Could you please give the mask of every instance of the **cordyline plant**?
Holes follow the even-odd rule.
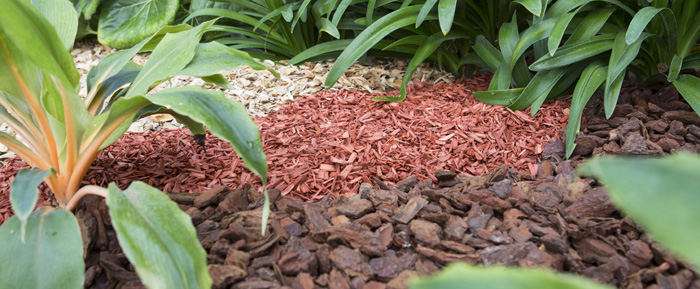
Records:
[[[0,133],[0,141],[33,167],[19,171],[11,187],[10,196],[15,215],[0,227],[0,260],[14,260],[0,267],[0,288],[81,288],[84,274],[81,240],[78,224],[70,212],[87,193],[106,197],[112,222],[123,250],[136,269],[143,283],[152,288],[193,288],[210,287],[211,281],[207,271],[205,253],[198,241],[191,220],[165,194],[143,183],[135,182],[123,191],[111,183],[108,189],[95,186],[80,187],[81,181],[100,150],[117,140],[135,118],[154,113],[169,113],[182,123],[186,124],[193,134],[205,134],[205,125],[215,135],[229,142],[251,170],[260,176],[265,185],[267,166],[258,130],[242,104],[228,99],[220,92],[192,86],[164,89],[148,95],[150,89],[176,75],[192,75],[223,86],[229,85],[219,71],[245,64],[256,69],[268,69],[247,54],[216,43],[199,43],[201,35],[211,27],[213,20],[194,27],[187,25],[166,27],[130,49],[108,55],[87,74],[88,94],[83,100],[78,96],[79,74],[68,51],[71,35],[59,32],[76,29],[55,29],[61,21],[48,22],[27,0],[6,0],[0,10],[0,118],[17,133],[17,138],[7,133]],[[44,179],[62,209],[40,208],[32,213],[38,197],[37,187]],[[143,67],[131,61],[135,53],[152,50],[150,58]],[[265,192],[264,219],[269,213],[268,200]]]

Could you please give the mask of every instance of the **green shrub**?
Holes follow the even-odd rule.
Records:
[[[254,60],[248,54],[217,43],[199,43],[201,36],[211,28],[213,20],[194,27],[183,25],[166,27],[129,49],[106,56],[87,75],[88,94],[83,100],[78,95],[79,74],[65,45],[72,40],[69,34],[57,34],[63,27],[54,26],[41,16],[40,12],[25,0],[6,0],[0,10],[0,117],[18,136],[0,132],[0,141],[35,169],[19,171],[9,193],[15,215],[0,228],[0,258],[14,262],[0,267],[0,288],[81,288],[84,269],[81,256],[81,240],[77,222],[70,212],[84,194],[96,194],[107,198],[111,219],[123,249],[144,283],[151,288],[208,287],[211,281],[207,271],[205,253],[198,241],[190,219],[166,196],[148,185],[136,182],[123,191],[111,184],[108,189],[94,186],[80,186],[81,181],[100,150],[117,140],[127,129],[133,119],[154,113],[168,113],[187,126],[193,134],[205,134],[205,126],[215,135],[229,142],[251,170],[266,184],[267,165],[258,130],[242,104],[228,99],[220,92],[192,86],[164,89],[154,93],[148,93],[152,88],[176,75],[191,75],[216,84],[229,85],[219,71],[245,64],[256,69],[268,69],[265,65]],[[63,209],[41,208],[32,213],[38,197],[37,187],[44,179]],[[152,51],[150,58],[143,67],[129,60],[141,51]],[[269,214],[269,202],[265,191],[264,225]]]

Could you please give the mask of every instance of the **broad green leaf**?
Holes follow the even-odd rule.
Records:
[[[479,101],[494,105],[509,106],[513,103],[515,99],[521,95],[525,88],[516,88],[514,89],[500,90],[478,91],[473,92],[474,97]]]
[[[688,74],[684,74],[679,77],[673,81],[673,84],[679,92],[693,109],[696,113],[700,114],[700,78]]]
[[[332,86],[352,64],[382,39],[394,31],[402,27],[415,23],[420,6],[408,6],[410,7],[401,8],[384,16],[365,29],[352,41],[338,58],[328,73],[324,85],[328,87]]]
[[[620,91],[621,91],[622,83],[624,79],[624,74],[620,74],[610,85],[606,80],[604,94],[604,106],[606,117],[609,119],[612,115],[617,104],[618,99]]]
[[[83,288],[85,267],[82,256],[83,251],[81,235],[77,220],[71,213],[65,210],[59,210],[48,207],[42,207],[32,213],[27,221],[25,238],[22,242],[21,233],[21,222],[17,216],[13,216],[0,227],[0,260],[7,262],[0,267],[0,288],[25,288],[29,289],[50,288]]]
[[[77,86],[79,81],[79,75],[72,58],[58,36],[55,28],[27,1],[12,0],[10,1],[3,1],[3,6],[0,10],[0,34],[5,41],[13,42],[16,47],[21,48],[23,55],[41,69],[59,78],[67,86],[73,88]]]
[[[600,54],[612,49],[614,40],[613,41],[614,35],[604,34],[605,35],[600,35],[588,40],[562,46],[556,52],[553,56],[545,55],[533,63],[529,68],[535,71],[543,71],[566,66],[580,61]]]
[[[416,28],[418,28],[426,18],[429,13],[433,8],[437,2],[437,0],[427,0],[422,6],[417,18],[415,25]]]
[[[638,55],[642,43],[649,35],[649,33],[637,38],[631,45],[628,45],[625,40],[625,31],[618,32],[614,41],[609,61],[608,69],[606,78],[604,102],[606,116],[609,118],[612,114],[617,103],[617,99],[623,78],[628,66]]]
[[[38,187],[51,172],[50,170],[41,170],[37,168],[28,169],[24,168],[18,172],[13,181],[10,188],[10,199],[13,211],[20,221],[22,225],[22,240],[24,240],[25,232],[25,226],[28,218],[34,209],[38,200]]]
[[[671,82],[678,78],[678,76],[682,68],[684,61],[684,57],[678,55],[674,55],[672,59],[671,63],[669,66],[667,81]]]
[[[183,115],[187,116],[200,123],[204,123],[214,135],[230,143],[238,154],[244,161],[250,170],[257,174],[265,181],[267,172],[267,160],[262,148],[259,130],[248,114],[245,108],[241,103],[227,99],[221,92],[207,90],[200,87],[189,86],[185,87],[165,89],[145,97],[154,103],[165,107]]]
[[[79,15],[82,14],[86,20],[90,20],[92,16],[96,11],[99,4],[99,0],[72,0],[73,4],[77,1],[75,8]]]
[[[66,49],[70,49],[73,45],[76,36],[78,25],[78,14],[70,1],[66,0],[31,0],[31,2],[37,9],[55,28],[58,36]]]
[[[609,286],[595,282],[589,279],[575,275],[557,273],[553,271],[542,268],[513,268],[498,266],[490,266],[484,267],[472,265],[464,263],[453,263],[441,271],[436,275],[428,277],[414,277],[409,282],[409,289],[436,289],[459,288],[502,289],[559,289],[563,288],[572,289],[612,289]]]
[[[697,190],[700,186],[700,160],[697,156],[681,153],[661,158],[598,158],[587,162],[579,169],[579,173],[596,177],[606,186],[611,200],[621,211],[641,225],[645,232],[649,233],[655,241],[678,256],[688,261],[696,270],[700,270],[700,247],[695,245],[700,236],[696,220],[700,220],[700,195]]]
[[[539,104],[546,98],[559,80],[563,77],[566,72],[567,67],[561,67],[548,70],[541,71],[536,74],[528,85],[521,94],[509,107],[514,110],[523,110],[539,100]],[[539,107],[532,106],[531,113],[533,116]]]
[[[107,79],[100,84],[99,89],[88,106],[88,109],[96,111],[97,113],[101,113],[105,109],[109,107],[105,101],[109,100],[112,103],[117,100],[113,95],[117,90],[134,81],[142,68],[141,66],[131,61],[130,61],[116,74]]]
[[[194,56],[184,69],[176,74],[195,76],[201,77],[213,75],[226,70],[232,70],[242,65],[246,65],[257,70],[267,70],[277,77],[280,77],[277,72],[263,64],[253,59],[248,53],[228,47],[222,44],[214,42],[208,43],[201,43],[197,45]]]
[[[526,8],[529,12],[538,17],[542,16],[543,9],[541,0],[514,0],[513,3],[517,3],[521,5]]]
[[[587,66],[582,73],[580,78],[575,87],[572,98],[566,132],[566,157],[568,160],[575,148],[575,138],[579,132],[581,119],[585,106],[588,102],[593,94],[601,85],[605,81],[607,67],[602,62],[598,61]]]
[[[595,11],[585,16],[577,26],[569,37],[565,44],[572,44],[578,42],[587,40],[594,36],[598,34],[601,29],[608,21],[615,9],[604,9]]]
[[[190,217],[179,209],[178,205],[160,191],[141,182],[134,182],[124,191],[120,190],[114,183],[110,184],[106,200],[113,226],[122,249],[129,260],[134,266],[142,282],[149,288],[211,288],[212,282],[206,263],[206,253],[197,239],[196,232]]]
[[[451,28],[452,24],[456,11],[457,0],[440,0],[438,4],[438,14],[439,24],[443,35],[447,35]]]
[[[236,88],[231,85],[226,77],[224,76],[220,73],[217,73],[212,75],[206,76],[202,76],[201,79],[206,82],[209,83],[219,86],[219,87],[232,90]]]
[[[153,84],[157,81],[169,78],[176,75],[179,72],[191,61],[199,44],[199,40],[208,27],[213,24],[213,21],[208,21],[189,30],[175,33],[166,34],[156,47],[138,75],[136,79],[129,88],[126,97],[145,94]]]
[[[108,0],[102,3],[98,26],[98,40],[104,45],[116,48],[127,48],[132,46],[147,38],[156,32],[162,27],[169,24],[174,20],[179,4],[179,0]]]
[[[644,30],[650,21],[661,11],[669,8],[660,8],[649,6],[641,9],[635,14],[629,25],[625,38],[626,44],[630,45],[636,41]]]

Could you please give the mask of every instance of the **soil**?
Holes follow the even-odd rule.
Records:
[[[589,156],[601,154],[632,155],[659,155],[681,150],[697,153],[700,143],[700,119],[680,97],[675,89],[664,86],[652,87],[631,84],[624,86],[616,112],[610,120],[601,117],[601,95],[596,95],[587,108],[574,158],[563,161],[564,143],[559,140],[548,141],[532,159],[541,161],[534,171],[514,169],[498,162],[485,173],[476,176],[454,169],[433,170],[428,177],[409,172],[398,180],[389,182],[370,174],[370,180],[363,179],[353,194],[327,194],[319,201],[311,203],[294,194],[282,195],[283,186],[270,190],[273,206],[267,234],[260,235],[262,201],[254,184],[216,186],[201,193],[166,192],[191,216],[201,242],[208,254],[209,269],[217,288],[405,288],[407,279],[414,275],[431,275],[448,263],[456,261],[487,265],[540,266],[582,275],[621,288],[700,288],[700,279],[686,264],[668,255],[631,220],[621,215],[607,199],[605,191],[595,180],[575,177],[575,167]],[[86,281],[85,288],[141,288],[138,278],[118,246],[104,202],[97,197],[83,199],[76,214],[83,219],[89,233]],[[5,176],[16,166],[6,166]]]

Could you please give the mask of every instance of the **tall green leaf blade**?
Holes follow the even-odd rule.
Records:
[[[179,209],[178,205],[160,191],[141,182],[134,182],[124,191],[120,190],[114,183],[110,184],[106,201],[109,208],[109,213],[120,244],[129,261],[133,264],[142,282],[150,288],[209,288],[213,285],[206,266],[206,252],[201,246],[197,238],[195,229],[189,216]]]
[[[607,67],[601,62],[594,62],[586,67],[582,73],[580,78],[575,87],[572,98],[565,137],[566,149],[566,157],[568,160],[576,146],[575,141],[576,136],[579,132],[581,119],[585,105],[587,104],[593,94],[602,84],[605,80]]]
[[[550,56],[554,55],[563,37],[566,30],[574,16],[577,14],[578,10],[574,12],[570,12],[559,18],[556,23],[551,32],[548,42],[548,48]]]
[[[588,40],[566,45],[559,48],[553,56],[545,55],[530,65],[529,69],[536,71],[542,71],[569,65],[585,59],[593,57],[612,49],[614,40],[613,41],[614,35],[603,34]]]
[[[262,148],[259,130],[248,114],[245,108],[241,103],[227,99],[221,92],[207,90],[200,87],[189,86],[185,87],[164,89],[145,98],[156,104],[161,105],[176,112],[189,117],[198,122],[205,124],[214,135],[230,143],[238,154],[244,161],[250,170],[257,174],[265,181],[267,176],[267,160]]]
[[[20,220],[23,226],[25,225],[28,218],[34,209],[38,200],[38,187],[51,172],[50,170],[41,170],[37,168],[28,169],[24,168],[17,173],[11,185],[10,192],[10,199],[13,211]],[[22,232],[24,232],[24,228],[22,228]]]
[[[56,30],[28,1],[12,0],[8,1],[3,1],[3,6],[0,10],[0,34],[4,38],[3,42],[8,41],[13,42],[16,47],[21,47],[23,55],[41,69],[57,77],[68,86],[72,88],[77,87],[80,77],[72,58],[58,36]]]
[[[382,39],[392,32],[402,27],[415,23],[420,6],[409,6],[397,10],[386,15],[375,22],[363,31],[352,41],[338,58],[328,73],[324,85],[328,87],[332,86],[352,64]]]
[[[625,31],[618,32],[614,41],[609,61],[608,69],[606,78],[604,102],[606,116],[610,118],[617,103],[617,99],[622,82],[628,66],[637,56],[641,47],[642,42],[649,36],[649,34],[639,37],[630,45],[627,44],[625,39],[626,35]]]
[[[147,38],[164,26],[169,24],[174,20],[179,4],[179,0],[109,0],[101,5],[101,11],[98,26],[98,40],[104,45],[117,48],[127,48],[132,46]]]
[[[521,5],[526,8],[529,12],[538,17],[542,16],[543,9],[541,0],[514,0],[513,3],[517,3]]]
[[[566,67],[557,68],[538,72],[533,78],[530,83],[521,94],[509,107],[514,110],[523,110],[537,101],[546,98],[559,80],[563,77],[566,71]],[[530,113],[534,115],[538,108],[533,106]]]
[[[582,41],[587,40],[592,37],[598,34],[601,29],[608,21],[615,9],[603,9],[587,14],[577,26],[569,37],[565,44],[571,44]]]
[[[30,1],[55,28],[58,36],[66,49],[70,49],[73,45],[77,33],[78,23],[78,14],[70,1],[66,0],[32,0]]]
[[[264,64],[253,59],[248,53],[228,47],[222,44],[215,42],[201,43],[197,45],[194,56],[184,69],[177,74],[203,77],[213,75],[226,70],[231,70],[242,65],[246,65],[257,70],[267,70],[277,77],[279,77],[278,73]]]
[[[504,289],[559,289],[563,288],[572,289],[612,289],[610,287],[576,275],[560,274],[553,271],[540,268],[513,268],[498,266],[481,267],[464,263],[455,263],[448,266],[436,275],[428,277],[418,277],[411,279],[408,288],[413,289],[456,288]]]
[[[456,11],[457,0],[440,0],[438,4],[438,14],[439,24],[443,35],[447,35],[451,28],[452,24]]]
[[[660,8],[649,6],[641,9],[635,14],[629,25],[625,38],[626,44],[630,45],[636,41],[642,33],[650,21],[661,11],[669,8]]]
[[[473,92],[474,97],[479,101],[494,105],[509,106],[521,95],[525,88],[514,88],[516,89],[500,90],[478,91]]]
[[[145,94],[153,84],[157,81],[169,78],[174,76],[184,68],[193,58],[201,37],[208,27],[212,25],[214,21],[210,21],[199,25],[189,30],[176,33],[170,33],[165,35],[153,52],[133,83],[127,92],[126,98],[133,96]]]
[[[679,77],[673,81],[673,85],[676,87],[679,92],[697,114],[700,114],[700,78],[688,74],[684,74]]]
[[[429,13],[433,8],[437,2],[437,0],[427,0],[422,6],[417,18],[415,25],[416,28],[419,27],[426,18]]]
[[[674,55],[670,64],[667,79],[667,81],[671,82],[678,78],[678,76],[684,64],[684,57],[678,55]]]
[[[83,288],[85,267],[82,256],[83,250],[80,230],[76,219],[69,211],[42,207],[30,215],[27,221],[25,238],[23,243],[21,236],[21,222],[17,216],[13,216],[0,227],[0,259],[6,263],[0,266],[0,288],[25,288],[29,289],[52,288]]]
[[[700,248],[695,244],[700,238],[700,232],[697,228],[696,220],[700,220],[700,195],[697,190],[700,186],[700,159],[696,156],[682,153],[660,158],[653,159],[631,158],[599,158],[586,162],[579,170],[580,174],[591,175],[597,178],[606,185],[611,201],[628,216],[640,224],[642,228],[664,247],[682,258],[686,258],[696,270],[700,270]]]
[[[476,39],[473,48],[479,57],[486,63],[487,63],[489,68],[494,72],[499,67],[501,62],[503,62],[503,57],[501,53],[483,36],[479,35]]]
[[[335,24],[334,24],[326,18],[319,18],[317,23],[320,25],[319,32],[325,32],[337,39],[341,38],[340,37],[340,33],[337,28]]]

